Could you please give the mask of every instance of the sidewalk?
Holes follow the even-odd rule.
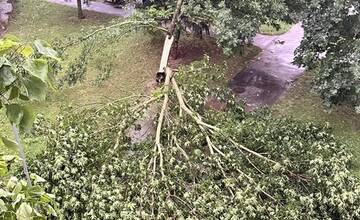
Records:
[[[9,22],[10,14],[12,13],[13,9],[13,7],[11,3],[7,0],[0,0],[0,36],[3,36],[7,28],[8,22]]]
[[[92,1],[91,0],[89,5],[83,4],[82,6],[84,10],[93,11],[106,14],[122,17],[128,17],[132,15],[134,11],[134,6],[128,6],[122,9],[118,8],[115,8],[113,5],[101,2],[97,2]],[[67,1],[63,0],[46,0],[49,2],[68,6],[72,7],[77,8],[77,1],[75,0],[71,0]]]
[[[287,90],[293,81],[303,74],[304,69],[300,68],[292,63],[294,59],[294,53],[296,49],[300,44],[304,34],[301,24],[300,23],[293,26],[289,32],[279,36],[269,36],[258,34],[254,39],[254,44],[263,50],[256,59],[250,65],[235,76],[230,82],[230,86],[238,98],[246,101],[248,110],[251,110],[258,107],[271,105],[277,101]]]

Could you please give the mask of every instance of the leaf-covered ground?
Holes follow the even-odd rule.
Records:
[[[295,118],[306,121],[313,121],[324,124],[325,123],[329,123],[334,130],[335,135],[350,146],[351,150],[354,155],[353,162],[353,170],[356,175],[360,177],[360,124],[360,116],[355,113],[353,109],[344,107],[336,107],[330,112],[322,105],[320,97],[310,93],[311,81],[311,76],[309,73],[305,73],[296,83],[285,96],[285,97],[278,102],[272,109],[280,116],[285,115],[293,116]]]

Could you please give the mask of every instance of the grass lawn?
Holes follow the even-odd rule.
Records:
[[[280,35],[285,33],[290,30],[290,29],[292,26],[292,24],[289,24],[281,21],[279,22],[280,26],[280,29],[276,29],[276,28],[270,25],[265,24],[260,26],[260,33],[266,35]]]
[[[134,94],[142,93],[146,90],[148,82],[152,79],[158,68],[163,44],[163,37],[154,37],[147,33],[139,32],[123,38],[114,45],[102,48],[101,53],[96,55],[90,60],[85,80],[73,87],[51,92],[47,101],[43,103],[35,103],[35,109],[52,121],[60,111],[61,107],[66,105],[83,106],[91,103],[106,102]],[[110,22],[114,17],[93,12],[85,11],[86,19],[82,20],[77,19],[76,9],[64,6],[49,3],[44,0],[18,0],[15,4],[15,12],[10,24],[8,33],[16,36],[25,41],[30,42],[36,39],[41,39],[51,42],[57,38],[61,38],[67,35],[78,35]],[[185,37],[180,46],[184,51],[174,63],[187,63],[191,61],[201,59],[206,52],[214,63],[222,63],[228,61],[230,75],[242,69],[249,59],[253,58],[259,51],[256,47],[249,47],[243,56],[238,56],[228,59],[223,55],[213,39],[195,40],[190,37]],[[95,67],[100,63],[109,61],[107,60],[112,59],[113,68],[110,77],[100,86],[94,85],[95,80],[101,72]],[[39,153],[44,145],[42,137],[23,138],[27,148],[27,154],[31,155]],[[9,126],[0,111],[0,133],[12,138]],[[189,52],[187,48],[198,48],[195,53]],[[79,48],[75,48],[70,52],[75,54],[79,52]],[[5,148],[0,144],[0,151]]]
[[[100,87],[93,84],[96,77],[100,72],[95,66],[104,59],[108,59],[108,56],[103,58],[96,56],[90,61],[85,81],[71,88],[52,92],[47,103],[35,103],[36,110],[44,114],[46,118],[53,119],[60,111],[61,106],[72,105],[83,105],[89,103],[119,98],[134,93],[141,93],[146,83],[156,71],[160,57],[161,48],[154,41],[151,35],[142,33],[138,33],[123,39],[114,48],[106,47],[102,54],[113,53],[114,65],[110,78]],[[14,35],[27,42],[30,42],[36,39],[41,39],[51,42],[55,39],[68,35],[78,35],[110,22],[114,17],[93,12],[85,11],[86,19],[82,20],[77,19],[76,9],[64,6],[49,3],[44,0],[20,0],[15,2],[15,11],[10,23],[8,33]],[[42,142],[31,138],[25,139],[26,145],[31,151],[37,153],[43,146]],[[12,137],[8,124],[4,117],[0,115],[0,133]],[[75,48],[74,53],[78,52]]]
[[[300,120],[309,121],[314,121],[320,123],[324,123],[328,122],[332,128],[336,137],[348,146],[350,151],[354,154],[353,163],[353,172],[360,178],[360,115],[357,115],[353,109],[347,107],[339,106],[335,107],[331,112],[326,111],[326,110],[322,104],[320,97],[310,93],[311,81],[311,75],[305,74],[295,83],[294,87],[289,90],[283,99],[280,100],[277,104],[272,107],[273,111],[278,115],[288,115]]]

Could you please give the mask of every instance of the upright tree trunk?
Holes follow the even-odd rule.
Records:
[[[82,6],[82,0],[77,0],[78,15],[79,20],[80,19],[84,19],[85,17],[83,13]]]
[[[174,42],[173,46],[174,50],[174,59],[177,59],[179,54],[178,50],[180,37],[181,35],[181,31],[179,27],[176,27],[175,29],[174,38]]]

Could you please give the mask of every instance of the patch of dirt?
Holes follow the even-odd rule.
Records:
[[[216,54],[221,53],[221,52],[218,48],[214,48],[214,41],[211,39],[204,39],[205,42],[198,43],[192,42],[188,40],[182,41],[180,42],[177,50],[173,48],[171,52],[169,62],[169,66],[176,69],[177,68],[181,65],[186,65],[198,60],[201,60],[204,56],[206,54],[212,57]]]

